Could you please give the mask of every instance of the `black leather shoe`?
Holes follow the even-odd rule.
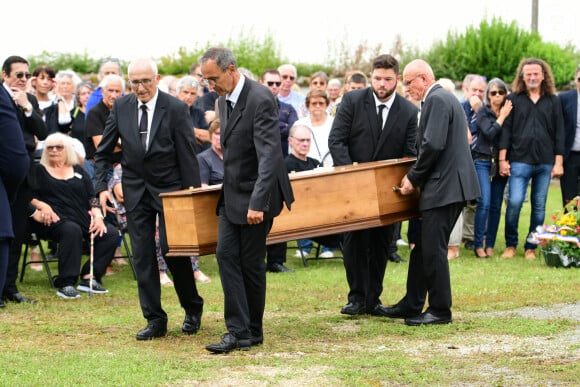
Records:
[[[450,316],[449,317],[443,316],[439,316],[435,315],[430,312],[425,312],[418,316],[405,319],[405,324],[411,326],[429,325],[440,324],[449,324],[452,320]]]
[[[475,248],[475,246],[473,240],[465,240],[464,245],[465,249],[470,250],[474,250]]]
[[[414,312],[403,308],[397,305],[389,306],[385,306],[378,304],[374,309],[372,314],[376,316],[380,316],[392,318],[410,318],[419,316],[421,314],[418,312]]]
[[[283,265],[284,264],[278,263],[267,264],[267,271],[270,272],[278,273],[283,272],[291,273],[295,271],[293,270],[288,268]]]
[[[201,311],[198,315],[192,314],[186,314],[182,327],[182,333],[189,335],[195,334],[199,331],[201,323],[201,318],[202,314]]]
[[[406,262],[406,260],[402,258],[395,252],[396,253],[392,253],[388,256],[388,260],[395,263]]]
[[[251,344],[251,346],[255,346],[263,344],[264,338],[263,340],[263,336],[251,336],[250,340]]]
[[[0,308],[5,308],[6,305],[5,305],[4,301],[0,299]]]
[[[351,302],[341,308],[341,314],[354,315],[362,315],[366,314],[366,309],[364,305],[359,303],[353,303]]]
[[[165,336],[167,332],[167,328],[166,323],[156,322],[149,322],[145,328],[137,333],[136,339],[140,341],[145,340],[151,340],[154,338],[161,337]]]
[[[16,292],[18,293],[13,293],[5,295],[3,297],[5,301],[9,301],[19,303],[26,303],[33,304],[37,302],[37,301],[38,300],[29,298],[20,293]]]
[[[250,339],[238,339],[233,335],[227,332],[222,338],[222,342],[214,344],[208,344],[205,349],[213,353],[228,353],[234,350],[241,350],[246,351],[250,349],[252,344]]]

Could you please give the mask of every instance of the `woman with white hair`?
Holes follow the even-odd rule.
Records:
[[[47,136],[39,165],[36,169],[36,176],[33,187],[33,198],[30,203],[30,216],[32,220],[32,230],[42,239],[50,239],[58,244],[58,276],[55,280],[57,296],[67,299],[80,298],[78,290],[97,293],[108,293],[101,285],[101,279],[114,255],[118,235],[114,226],[106,224],[93,188],[92,182],[82,167],[78,163],[78,158],[74,150],[71,138],[63,133],[55,133]],[[94,274],[91,280],[90,260],[80,269],[84,243],[90,240],[91,233],[94,237]],[[79,286],[74,289],[80,275],[81,279]]]

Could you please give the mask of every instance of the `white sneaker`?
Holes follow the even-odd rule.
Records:
[[[295,254],[293,255],[297,258],[302,258],[302,256],[300,252],[300,250],[296,250]],[[308,256],[309,254],[306,250],[302,250],[302,255],[303,253],[304,257]]]
[[[325,251],[320,254],[320,258],[332,258],[334,257],[334,253],[331,251]]]
[[[402,239],[398,239],[396,243],[397,246],[408,246],[408,243]]]

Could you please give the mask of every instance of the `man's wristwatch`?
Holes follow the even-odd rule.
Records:
[[[24,107],[23,108],[24,112],[27,113],[31,113],[33,109],[32,105],[29,103]]]

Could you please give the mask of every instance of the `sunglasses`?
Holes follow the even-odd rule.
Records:
[[[499,94],[500,96],[504,96],[506,93],[505,91],[501,90],[497,91],[490,91],[489,95],[493,97]]]
[[[267,81],[267,85],[270,86],[270,87],[275,85],[279,87],[281,84],[281,82]]]
[[[290,75],[282,75],[282,78],[285,79],[289,79],[293,81],[295,80],[295,77]]]
[[[30,79],[32,75],[33,74],[21,72],[18,72],[14,74],[18,79],[22,79],[24,76],[26,79]]]
[[[62,151],[64,149],[64,145],[60,144],[56,145],[47,145],[46,148],[49,151],[53,150]]]

